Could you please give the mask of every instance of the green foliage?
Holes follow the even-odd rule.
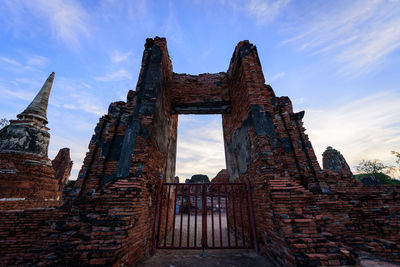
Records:
[[[400,184],[400,181],[392,178],[390,176],[383,173],[373,173],[375,174],[369,173],[361,173],[363,174],[359,174],[355,175],[355,179],[359,181],[361,180],[361,178],[370,176],[372,175],[379,179],[383,185],[384,184],[395,185]]]
[[[397,157],[396,162],[400,167],[400,152],[392,151],[390,152],[395,155]]]
[[[356,168],[358,172],[363,173],[371,174],[375,174],[383,172],[390,172],[393,167],[392,166],[384,165],[384,164],[380,162],[381,161],[376,159],[374,160],[362,160]]]

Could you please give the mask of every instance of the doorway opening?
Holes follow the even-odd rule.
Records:
[[[156,220],[153,244],[153,255],[156,249],[241,249],[256,248],[254,213],[252,203],[251,189],[249,182],[245,183],[203,183],[199,184],[183,183],[164,183],[160,182],[157,194],[157,199]]]
[[[243,249],[256,248],[254,216],[250,184],[242,182],[229,182],[227,172],[224,180],[216,175],[226,168],[224,142],[221,115],[179,115],[178,126],[176,174],[180,179],[173,182],[160,182],[158,186],[157,197],[156,216],[153,239],[153,254],[158,249]],[[206,181],[196,181],[194,174],[207,175],[210,179]],[[216,176],[220,178],[214,180]]]
[[[194,175],[199,174],[207,175],[210,181],[223,169],[226,169],[223,135],[222,124],[222,116],[218,114],[219,115],[179,115],[178,122],[177,152],[176,161],[176,170],[175,175],[179,177],[179,182],[183,183]]]

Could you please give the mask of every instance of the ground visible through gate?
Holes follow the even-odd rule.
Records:
[[[232,266],[241,266],[245,267],[249,266],[257,266],[270,267],[274,266],[271,261],[264,257],[256,254],[254,251],[241,249],[235,250],[230,249],[230,250],[221,249],[219,250],[206,250],[204,253],[200,250],[157,250],[156,254],[145,261],[137,265],[143,267],[188,267],[186,266],[195,267],[209,267]]]
[[[195,216],[193,215],[190,216],[190,224],[189,245],[187,241],[188,233],[188,220],[189,216],[186,214],[182,214],[182,226],[180,222],[181,215],[176,215],[176,222],[174,234],[175,245],[178,246],[180,237],[180,230],[182,227],[182,245],[186,247],[193,247],[196,243],[197,247],[201,247],[202,229],[202,219],[201,214],[197,217],[196,238],[196,242],[195,244],[194,240]],[[219,219],[218,214],[214,214],[214,243],[218,248],[221,244],[226,247],[228,246],[228,233],[226,217],[226,213],[221,213],[221,232],[219,226]],[[207,216],[207,243],[210,248],[213,244],[212,243],[212,221],[211,216],[209,213]],[[170,230],[167,235],[166,244],[170,246],[172,243],[172,231]],[[235,244],[235,236],[232,230],[229,234],[231,244]],[[240,237],[240,235],[237,235],[238,239],[238,244],[243,246],[243,241]],[[163,238],[159,242],[161,246],[164,242]],[[222,233],[222,241],[221,237],[220,233]],[[251,241],[247,240],[247,244]]]

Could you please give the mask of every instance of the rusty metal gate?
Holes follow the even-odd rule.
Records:
[[[248,181],[245,183],[210,183],[194,184],[172,183],[160,183],[158,187],[157,194],[156,217],[154,226],[153,243],[153,255],[156,249],[224,249],[253,248],[257,250],[255,234],[254,212],[253,211],[250,183]]]

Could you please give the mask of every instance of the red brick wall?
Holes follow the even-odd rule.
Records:
[[[49,159],[29,154],[15,153],[0,153],[0,198],[21,198],[38,200],[53,199],[57,200],[61,196],[61,192],[59,189],[58,181],[55,177],[55,172],[52,167]],[[13,171],[12,173],[6,172],[4,170],[9,170]],[[47,161],[51,165],[46,165]]]
[[[357,265],[356,249],[365,250],[393,260],[399,260],[400,247],[396,243],[399,239],[399,187],[366,187],[355,181],[328,171],[321,170],[302,124],[302,113],[294,113],[288,97],[276,97],[271,87],[266,85],[255,46],[246,41],[240,42],[235,50],[227,73],[198,75],[173,74],[165,39],[155,38],[146,41],[137,89],[128,93],[127,102],[111,103],[108,114],[100,119],[89,145],[89,149],[78,179],[60,207],[48,209],[0,212],[0,260],[5,264],[12,264],[85,265],[131,265],[150,254],[154,227],[156,196],[158,181],[173,181],[176,154],[177,104],[185,104],[184,108],[194,108],[191,112],[209,112],[217,110],[222,113],[228,177],[232,180],[245,182],[248,178],[252,187],[259,253],[267,255],[280,266],[305,265]],[[45,188],[52,188],[52,184],[41,183],[40,176],[54,177],[54,169],[32,168],[29,173],[32,184],[40,184]],[[161,211],[167,213],[165,196]],[[1,176],[10,181],[13,173]],[[23,159],[19,159],[11,164],[23,164]],[[5,202],[3,206],[13,205]]]

